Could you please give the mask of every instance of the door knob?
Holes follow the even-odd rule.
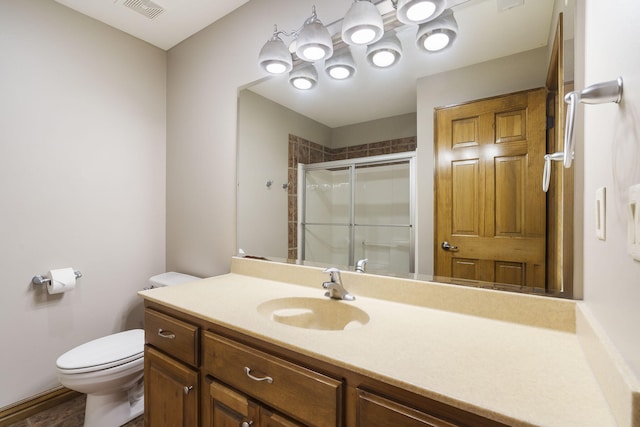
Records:
[[[459,250],[457,246],[451,245],[449,242],[445,241],[444,241],[441,246],[443,250],[452,252],[456,252]]]

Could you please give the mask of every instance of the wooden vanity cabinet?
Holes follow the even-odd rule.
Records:
[[[425,397],[361,374],[247,336],[164,306],[146,301],[145,306],[145,427],[301,427],[305,426],[324,427],[507,427],[506,425]]]
[[[199,372],[197,368],[199,357],[199,327],[148,308],[145,311],[145,350],[144,359],[145,427],[191,427],[199,425]]]

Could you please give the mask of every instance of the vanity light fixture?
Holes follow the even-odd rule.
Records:
[[[384,33],[384,28],[382,16],[376,6],[370,0],[355,0],[343,19],[342,26],[342,38],[344,42],[350,45],[368,45],[381,39]]]
[[[356,65],[350,47],[355,45],[366,46],[366,58],[369,64],[377,68],[387,68],[399,62],[402,57],[402,45],[394,30],[404,24],[419,24],[416,41],[419,48],[427,52],[437,52],[451,46],[458,33],[458,26],[451,9],[445,9],[448,0],[390,0],[396,10],[385,14],[383,19],[377,6],[382,0],[355,0],[343,18],[333,23],[329,27],[341,22],[341,32],[332,36],[319,19],[313,5],[311,16],[306,19],[301,27],[290,32],[281,31],[275,26],[272,36],[261,49],[258,60],[260,67],[272,75],[289,73],[289,82],[298,89],[306,90],[314,88],[318,81],[318,72],[313,63],[324,60],[324,70],[332,79],[343,80],[352,77],[356,71]],[[280,36],[285,36],[292,39],[287,45]],[[334,41],[337,47],[334,54]]]
[[[264,70],[271,74],[281,74],[291,71],[293,65],[291,55],[287,47],[284,42],[280,37],[281,32],[274,25],[274,32],[271,39],[262,47],[259,56],[259,64]]]
[[[334,53],[333,56],[325,61],[325,70],[330,77],[337,80],[343,80],[352,77],[356,71],[355,63],[349,46],[345,46]]]
[[[386,68],[398,63],[402,56],[402,50],[400,41],[395,33],[396,32],[389,32],[379,41],[371,45],[367,48],[366,57],[369,63],[374,66],[380,68]]]
[[[458,27],[456,20],[451,9],[447,9],[439,16],[434,20],[421,24],[418,29],[416,37],[416,41],[419,48],[428,52],[439,52],[452,45],[457,35]]]
[[[333,53],[333,42],[330,33],[318,18],[316,13],[315,6],[312,6],[312,14],[305,22],[303,26],[297,34],[296,43],[296,55],[304,61],[313,62],[329,58]]]
[[[420,24],[433,19],[441,14],[445,8],[446,4],[446,0],[397,0],[397,10],[396,14],[398,21],[399,21],[405,24]]]
[[[318,80],[318,74],[316,69],[314,65],[310,63],[303,63],[305,62],[295,65],[289,76],[289,81],[296,89],[305,90],[313,89],[316,85]]]

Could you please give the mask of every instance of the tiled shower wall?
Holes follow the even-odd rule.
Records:
[[[416,151],[416,137],[409,137],[372,143],[337,148],[333,149],[307,140],[289,133],[288,151],[288,259],[297,259],[297,219],[298,215],[297,192],[298,163],[309,164],[340,160],[374,156],[412,151]]]

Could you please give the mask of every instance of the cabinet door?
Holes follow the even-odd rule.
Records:
[[[279,414],[273,412],[263,407],[260,410],[260,427],[304,427],[304,425],[291,420]]]
[[[289,419],[262,406],[238,392],[208,377],[205,380],[203,406],[203,426],[210,427],[303,427],[305,426]]]
[[[249,399],[245,396],[213,380],[207,379],[204,392],[203,405],[203,426],[208,427],[238,427],[245,426],[258,427],[259,413],[259,408],[257,404]]]
[[[359,390],[358,394],[357,417],[357,425],[360,427],[374,426],[379,427],[395,427],[399,426],[408,427],[456,427],[456,425],[439,419],[432,416],[379,396]]]
[[[191,368],[161,353],[146,345],[145,350],[144,380],[145,396],[145,427],[192,427],[198,425],[198,373]]]

